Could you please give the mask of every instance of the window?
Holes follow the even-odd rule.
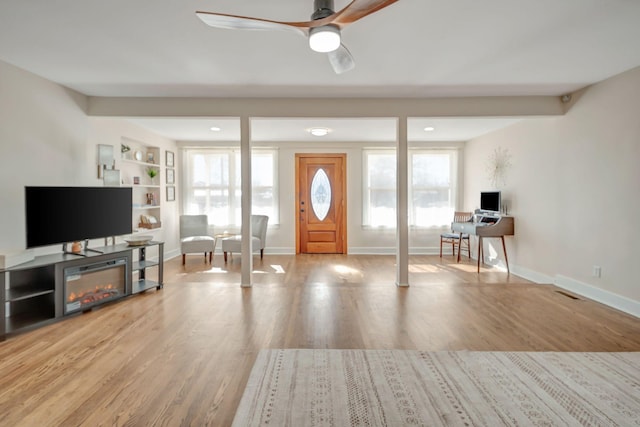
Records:
[[[236,149],[186,149],[185,154],[185,185],[184,210],[185,214],[208,214],[209,222],[218,226],[241,226],[241,184],[240,151]],[[276,150],[254,149],[252,153],[252,213],[268,215],[270,224],[279,224],[278,209],[277,178],[277,154]]]
[[[457,151],[453,149],[449,150],[423,149],[409,149],[409,225],[423,227],[444,226],[450,224],[455,209],[457,198]],[[396,150],[364,150],[364,166],[365,176],[364,181],[363,225],[375,227],[396,227]]]
[[[457,153],[453,150],[442,151],[430,150],[417,150],[409,152],[410,158],[409,213],[409,225],[424,227],[450,225],[455,209],[457,197]]]
[[[363,225],[377,227],[396,227],[396,156],[395,151],[390,150],[382,151],[365,150],[364,163],[365,177],[363,181],[365,185],[363,192],[364,196],[363,209]]]

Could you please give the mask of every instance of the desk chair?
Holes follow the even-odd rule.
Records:
[[[212,260],[212,255],[215,248],[215,240],[213,236],[208,235],[208,222],[207,215],[180,215],[180,236],[182,259],[182,264],[185,265],[185,258],[187,253],[204,253],[205,263],[207,259],[207,252],[209,255],[209,264]]]
[[[470,252],[469,235],[450,232],[440,234],[440,256],[442,259],[442,251],[443,243],[452,244],[452,255],[456,256],[456,246],[459,253],[465,246],[466,248],[470,259]],[[461,212],[455,211],[453,222],[469,222],[472,218],[472,212]]]

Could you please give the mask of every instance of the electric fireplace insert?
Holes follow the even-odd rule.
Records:
[[[127,257],[122,257],[76,267],[69,267],[64,269],[64,314],[87,310],[94,306],[123,297],[126,293],[127,263]]]

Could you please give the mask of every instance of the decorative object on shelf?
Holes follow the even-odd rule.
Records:
[[[155,163],[154,153],[152,152],[147,152],[147,163]]]
[[[140,183],[140,177],[138,176],[134,176],[133,179],[133,184],[135,185],[139,185]]]
[[[103,180],[105,186],[113,186],[111,187],[117,186],[115,187],[120,186],[121,181],[120,178],[120,170],[112,169],[106,169],[108,170],[104,170],[103,175],[104,175]]]
[[[161,222],[157,220],[157,218],[151,215],[141,214],[140,217],[139,228],[151,229],[155,229],[160,227],[161,226]]]
[[[74,241],[72,244],[71,248],[71,252],[76,253],[80,253],[82,250],[82,244],[78,241]]]
[[[175,182],[175,174],[174,169],[167,169],[166,172],[166,183],[169,184],[174,184]]]
[[[491,155],[489,156],[486,167],[488,178],[494,188],[499,188],[506,185],[506,180],[508,171],[512,165],[511,160],[512,157],[508,149],[505,149],[501,147],[497,147]]]
[[[170,151],[166,151],[166,167],[174,167],[174,153]]]
[[[104,177],[104,171],[108,169],[113,169],[115,162],[113,154],[114,148],[112,145],[98,144],[98,178],[100,179]]]
[[[167,186],[166,191],[166,193],[167,201],[175,201],[175,187],[173,186]]]
[[[135,160],[140,161],[142,161],[142,152],[140,151],[135,151],[134,156]]]
[[[124,239],[127,244],[128,242],[129,246],[138,246],[145,245],[145,244],[153,239],[153,236],[141,235],[139,236],[131,236]]]
[[[121,158],[126,159],[130,159],[131,157],[131,148],[130,146],[123,143],[121,143]]]
[[[157,206],[157,198],[155,194],[156,193],[150,192],[148,193],[146,193],[146,205],[149,206]]]
[[[146,172],[149,177],[151,181],[151,184],[155,185],[155,178],[158,174],[158,170],[156,168],[152,167],[148,167],[146,170]]]

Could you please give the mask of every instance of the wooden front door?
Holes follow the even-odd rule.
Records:
[[[296,253],[346,253],[346,158],[346,154],[296,154],[296,206],[298,219],[296,228],[297,240]]]

